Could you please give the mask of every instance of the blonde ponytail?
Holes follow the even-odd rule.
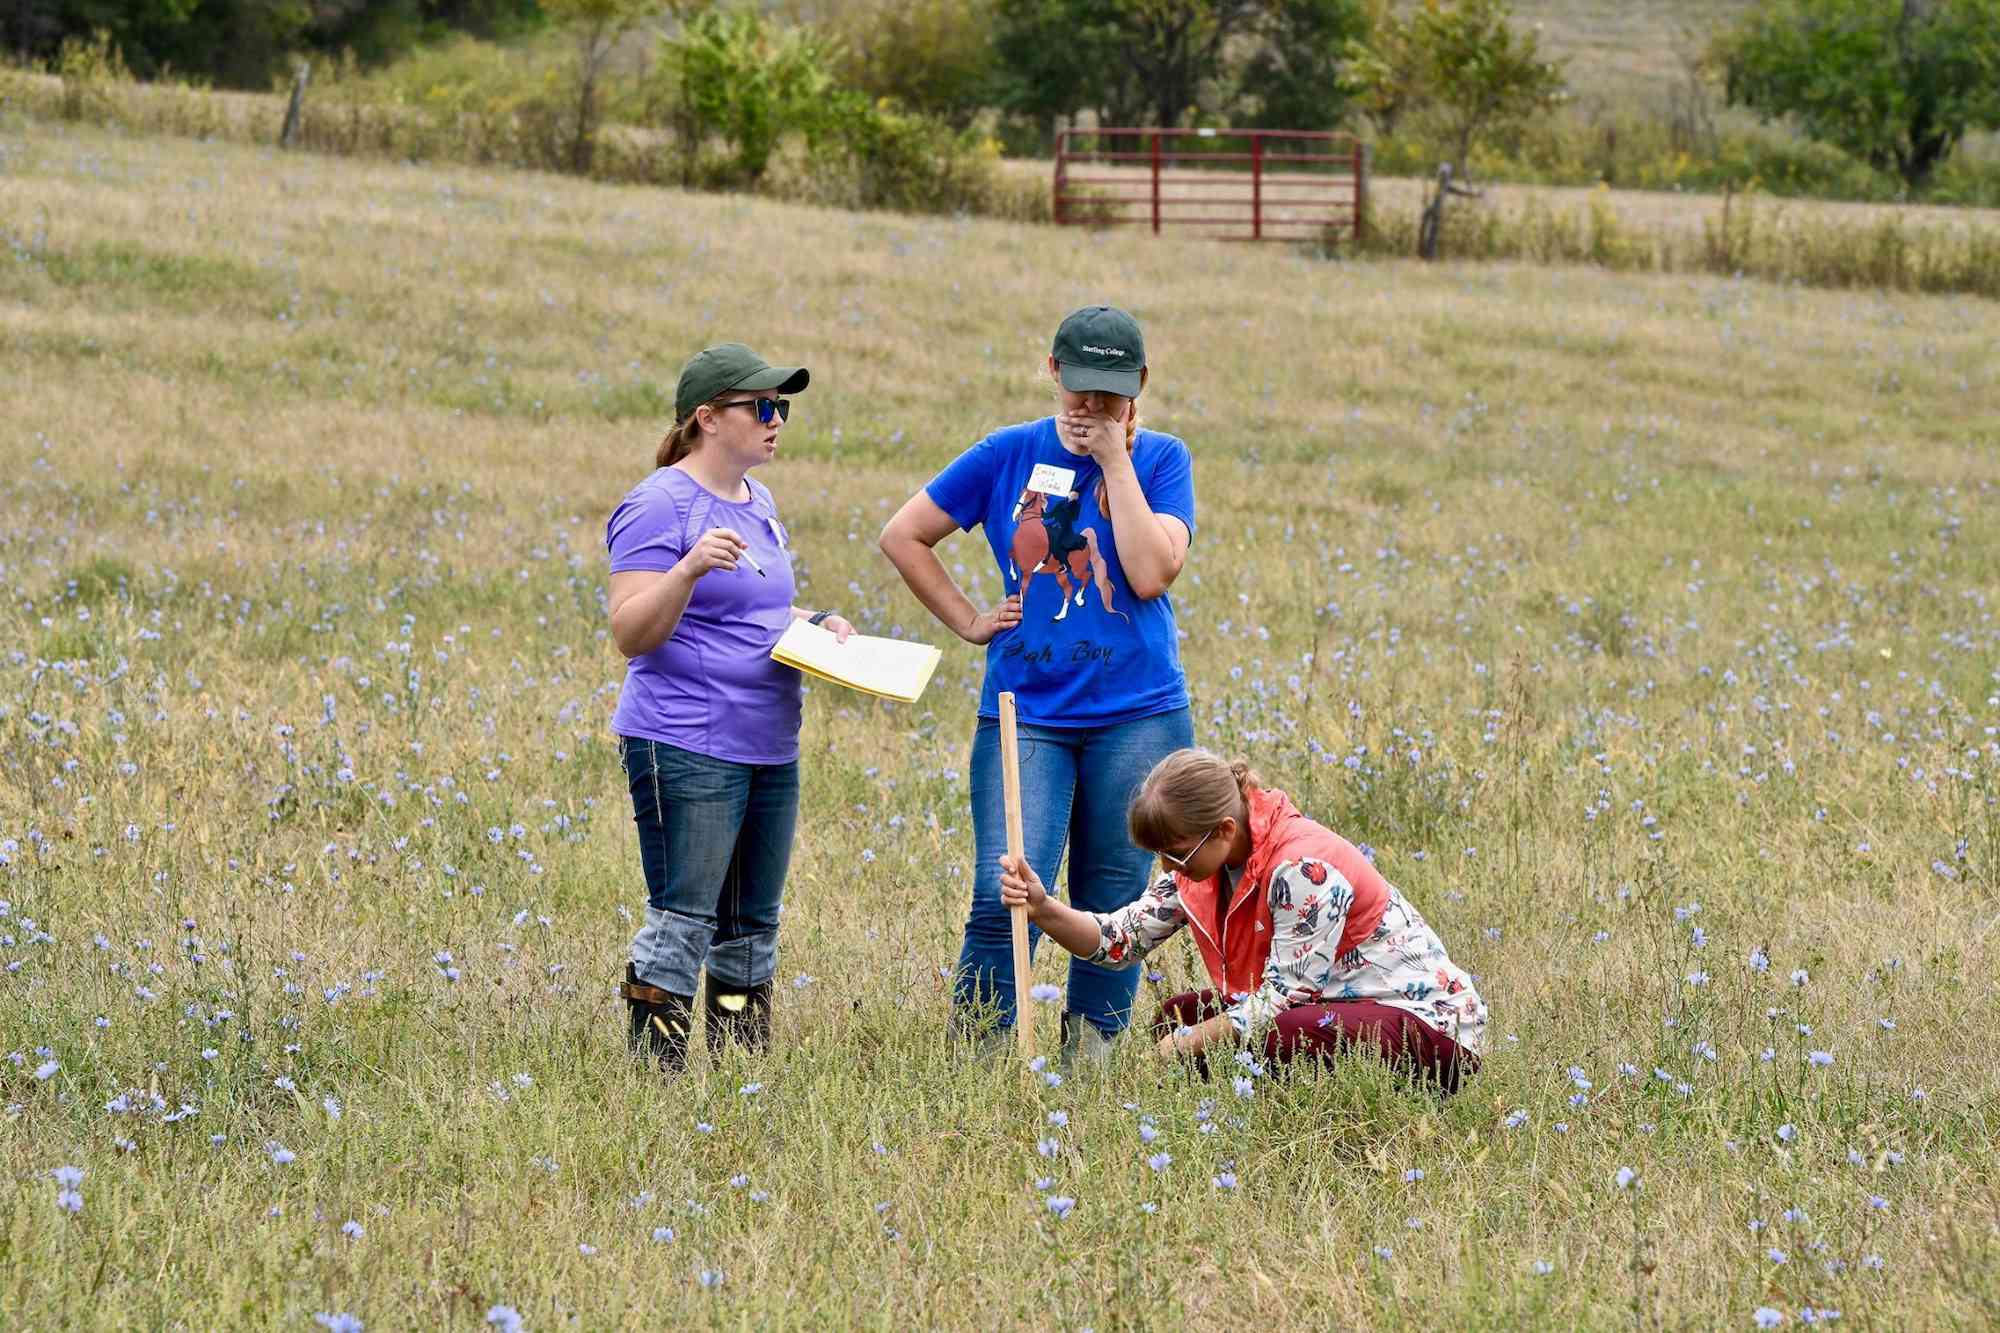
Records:
[[[1239,758],[1228,761],[1228,766],[1237,786],[1239,795],[1247,800],[1248,793],[1255,789],[1261,789],[1264,785],[1260,776],[1252,769],[1246,761]]]

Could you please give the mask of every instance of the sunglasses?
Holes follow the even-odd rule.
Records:
[[[754,407],[759,423],[767,426],[776,421],[788,420],[791,403],[789,399],[761,397],[735,400],[714,404],[717,411],[740,406]]]
[[[1162,850],[1158,854],[1162,860],[1185,873],[1189,864],[1215,832],[1216,828],[1211,828],[1187,853],[1178,855]]]

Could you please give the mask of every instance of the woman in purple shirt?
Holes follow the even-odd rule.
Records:
[[[801,685],[799,672],[771,660],[771,648],[793,619],[807,619],[846,639],[853,627],[837,614],[797,607],[790,544],[769,490],[746,474],[773,457],[791,405],[782,395],[808,386],[807,369],[772,366],[740,343],[705,348],[683,367],[676,394],[676,424],[658,447],[657,469],[623,498],[608,523],[610,630],[629,667],[614,719],[632,795],[648,900],[621,992],[628,1004],[631,1044],[672,1074],[686,1065],[697,977],[706,969],[705,1031],[712,1053],[732,1038],[753,1051],[767,1046],[780,905],[796,822]]]

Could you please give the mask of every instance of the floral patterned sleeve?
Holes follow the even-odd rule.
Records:
[[[1086,960],[1115,968],[1132,966],[1187,923],[1172,876],[1162,874],[1141,896],[1126,906],[1112,913],[1093,913],[1100,931],[1100,947]]]
[[[1355,896],[1350,883],[1331,865],[1314,857],[1281,864],[1271,875],[1269,894],[1273,934],[1262,986],[1234,1003],[1226,1013],[1239,1036],[1248,1037],[1273,1021],[1288,1006],[1287,996],[1296,989],[1318,994],[1324,990],[1334,970],[1335,956]]]

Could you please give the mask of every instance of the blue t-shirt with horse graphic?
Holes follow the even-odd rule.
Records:
[[[1170,593],[1144,602],[1133,593],[1119,563],[1101,468],[1092,458],[1063,448],[1052,417],[998,430],[962,454],[925,487],[929,497],[965,531],[981,524],[1009,592],[1022,592],[1022,623],[989,643],[980,717],[998,717],[998,693],[1012,690],[1023,723],[1095,728],[1186,707],[1188,699]],[[1179,438],[1141,428],[1131,453],[1136,474],[1152,512],[1177,518],[1194,532],[1194,498],[1190,452]]]

